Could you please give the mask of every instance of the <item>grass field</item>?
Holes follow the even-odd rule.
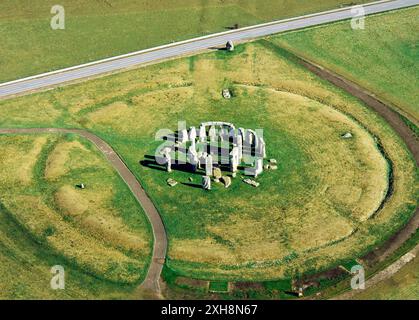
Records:
[[[151,252],[151,234],[144,213],[124,183],[99,152],[90,143],[73,135],[23,135],[0,135],[0,147],[2,151],[0,158],[0,262],[0,298],[112,298],[129,297],[145,274]],[[49,271],[52,266],[57,264],[65,267],[67,290],[54,291],[48,287],[52,276]],[[85,190],[76,187],[79,183],[87,184]]]
[[[419,123],[419,97],[417,89],[419,85],[419,51],[418,47],[419,37],[418,33],[411,31],[419,29],[419,21],[417,17],[419,13],[419,6],[409,9],[401,10],[376,16],[367,17],[365,24],[365,30],[352,30],[349,21],[329,25],[322,27],[295,32],[274,37],[273,41],[317,62],[358,83],[374,93],[379,97],[391,103],[400,111],[417,124]]]
[[[279,48],[269,41],[263,40],[239,46],[234,53],[221,51],[175,60],[112,76],[47,92],[0,102],[0,127],[81,127],[89,129],[108,141],[123,158],[142,183],[161,213],[169,236],[168,266],[180,275],[219,280],[278,279],[327,268],[362,255],[390,235],[407,221],[416,205],[418,173],[411,156],[400,139],[384,121],[357,100],[319,79],[287,59]],[[155,133],[162,128],[177,130],[177,120],[185,120],[188,125],[199,125],[200,121],[223,120],[235,123],[237,127],[263,128],[269,158],[276,158],[279,162],[279,170],[265,173],[258,179],[262,186],[255,190],[236,178],[229,190],[215,183],[210,194],[188,184],[199,185],[200,176],[176,171],[170,175],[182,183],[173,188],[166,186],[167,173],[154,167],[147,162],[160,142],[154,140]],[[222,99],[221,89],[230,87],[235,97],[230,100]],[[381,204],[388,190],[390,173],[393,179],[392,192],[381,209]],[[339,136],[348,131],[353,133],[353,139],[345,140]],[[381,149],[392,162],[386,160]]]
[[[225,30],[237,23],[243,26],[335,8],[350,3],[363,3],[368,1],[362,0],[324,0],[320,1],[304,0],[295,1],[283,0],[266,0],[256,3],[252,0],[180,0],[176,1],[166,0],[152,1],[116,0],[90,0],[86,1],[63,0],[58,3],[65,7],[66,17],[65,30],[55,30],[50,29],[51,7],[58,2],[49,0],[22,0],[18,2],[11,0],[3,0],[0,4],[0,36],[2,43],[0,50],[0,82],[74,65],[184,39]]]
[[[376,285],[365,290],[354,296],[354,299],[363,300],[417,300],[419,296],[419,260],[417,257],[412,261],[410,262],[390,278],[381,282]]]

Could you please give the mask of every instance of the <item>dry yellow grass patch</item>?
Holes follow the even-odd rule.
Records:
[[[261,46],[257,45],[246,46],[246,54],[233,56],[228,63],[229,67],[228,76],[235,82],[253,84],[261,84],[274,86],[275,84],[289,82],[299,81],[307,80],[307,74],[305,74],[296,68],[290,67],[290,63],[283,59],[278,59],[275,53],[267,50],[261,50]],[[309,84],[305,81],[305,85]],[[291,85],[290,88],[294,88]]]
[[[139,278],[128,271],[132,267],[139,267],[142,265],[135,259],[130,258],[116,250],[104,245],[104,243],[93,238],[82,234],[75,228],[65,221],[42,202],[39,197],[14,195],[15,196],[3,199],[4,206],[13,214],[17,221],[38,239],[44,241],[46,245],[70,259],[80,266],[113,281],[135,281]],[[25,206],[20,205],[24,202]]]
[[[337,255],[345,253],[338,247],[333,247],[334,243],[344,240],[354,232],[357,225],[371,216],[379,206],[388,188],[387,173],[387,162],[377,148],[374,139],[364,128],[342,113],[328,106],[299,95],[274,90],[241,86],[243,90],[247,90],[250,95],[256,95],[256,91],[263,90],[266,101],[266,109],[272,122],[291,135],[310,158],[307,166],[319,180],[315,188],[308,194],[300,195],[296,198],[288,194],[281,195],[282,190],[272,190],[253,194],[251,201],[232,196],[228,201],[228,209],[238,213],[233,214],[226,221],[205,225],[206,230],[215,238],[172,240],[169,253],[171,259],[224,266],[240,265],[281,260],[292,252],[307,257],[306,253],[326,247]],[[285,211],[275,203],[280,203],[281,197],[289,199]],[[271,276],[278,276],[286,270],[287,266],[281,266],[275,273],[272,269]],[[354,134],[352,139],[345,140],[340,137],[345,131]],[[254,269],[243,270],[242,275],[254,273]],[[186,196],[181,201],[200,201]],[[218,215],[213,209],[209,214]],[[251,218],[250,214],[260,217]],[[266,201],[271,204],[266,208]]]
[[[309,203],[305,203],[303,208],[299,207],[292,207],[287,210],[287,214],[283,222],[287,227],[289,238],[289,244],[292,249],[298,253],[302,253],[328,245],[336,241],[344,239],[354,231],[352,224],[346,219],[339,215],[334,207],[316,198],[314,198]]]
[[[71,88],[63,94],[57,97],[62,104],[68,104],[70,113],[75,114],[98,103],[101,103],[110,99],[115,99],[115,97],[121,97],[122,100],[125,95],[143,89],[155,90],[161,87],[180,87],[186,85],[189,81],[187,75],[188,67],[188,63],[184,61],[181,63],[170,63],[163,69],[156,66],[149,66],[155,72],[144,73],[142,69],[123,73],[118,75],[119,81],[115,82],[113,76],[100,79],[101,83],[98,89],[97,83],[93,83],[87,82]],[[100,95],[96,95],[99,89]]]
[[[265,214],[269,216],[262,219],[254,219],[238,214],[231,216],[228,221],[222,224],[210,225],[206,229],[234,246],[234,256],[224,260],[224,264],[241,263],[256,261],[274,260],[283,258],[288,252],[287,247],[282,238],[283,234],[274,232],[280,229],[282,229],[274,224],[280,224],[278,219],[272,218],[270,211]],[[202,259],[206,259],[203,255]]]
[[[313,157],[314,165],[321,174],[322,184],[325,188],[324,196],[324,200],[336,206],[341,206],[359,221],[363,221],[372,215],[380,205],[387,191],[388,185],[387,173],[388,169],[386,160],[379,151],[373,138],[365,129],[342,113],[334,109],[311,100],[294,94],[269,90],[272,94],[268,98],[268,110],[275,115],[274,121],[287,130],[302,141],[302,147]],[[346,140],[341,138],[341,134],[348,132],[353,133],[353,138]],[[310,127],[303,126],[304,121],[310,121]]]
[[[172,238],[170,246],[170,258],[184,261],[203,262],[207,262],[211,264],[216,264],[234,263],[236,260],[236,256],[234,251],[229,249],[225,246],[217,243],[212,238],[198,239],[180,239]]]
[[[406,205],[416,203],[412,195],[415,189],[415,167],[402,142],[382,120],[357,100],[331,86],[259,44],[247,44],[244,52],[237,52],[221,60],[219,53],[184,59],[157,66],[153,66],[68,88],[56,94],[62,104],[72,105],[80,97],[80,103],[71,112],[85,108],[91,103],[94,111],[83,115],[86,127],[109,137],[128,164],[142,179],[150,194],[158,205],[167,223],[169,238],[169,256],[176,269],[194,276],[202,274],[211,276],[261,279],[277,278],[297,270],[303,272],[309,269],[333,266],[342,259],[352,259],[397,228],[399,222],[406,220]],[[168,192],[164,173],[137,164],[142,155],[149,154],[155,132],[162,127],[176,129],[176,120],[187,120],[190,126],[205,120],[217,120],[222,117],[238,125],[264,127],[267,131],[268,156],[279,160],[279,169],[260,175],[261,188],[248,190],[246,185],[235,182],[229,190],[219,190],[203,195],[200,190],[180,184]],[[86,192],[79,198],[76,190],[71,187],[70,175],[66,175],[63,190],[55,195],[58,203],[82,232],[92,232],[96,240],[114,238],[125,247],[130,239],[119,239],[114,232],[124,233],[112,220],[117,213],[109,206],[102,217],[95,216],[109,199],[96,197]],[[378,150],[372,137],[359,123],[378,136],[394,165],[394,192],[375,218],[370,217],[378,207],[387,189],[387,164]],[[225,100],[220,97],[223,86],[231,86],[236,94],[232,100]],[[187,174],[174,172],[176,179],[180,182],[187,181]],[[354,138],[346,140],[340,138],[344,132],[351,132]],[[133,95],[135,91],[141,92],[145,88],[151,88],[148,93]],[[194,85],[175,89],[186,82]],[[103,107],[102,103],[107,99],[113,101]],[[114,242],[110,242],[110,246],[121,248]],[[102,109],[94,109],[97,103]],[[190,61],[193,68],[187,69]],[[92,183],[92,188],[100,187]]]
[[[219,81],[223,79],[222,75],[225,70],[221,70],[217,64],[217,60],[209,59],[205,57],[195,58],[194,65],[193,79],[194,84],[195,94],[195,100],[199,103],[208,103],[208,94],[211,99],[218,100],[222,99],[221,92],[221,81]]]
[[[28,127],[37,127],[41,123],[52,123],[58,119],[62,113],[62,110],[56,109],[52,103],[46,97],[34,95],[30,97],[24,97],[13,104],[7,106],[7,111],[3,113],[1,119],[2,127],[9,127],[9,123],[20,124],[24,124]],[[25,113],[21,111],[25,109]]]
[[[89,150],[78,141],[77,140],[69,142],[67,141],[58,143],[48,157],[47,163],[45,171],[45,178],[49,180],[55,180],[67,174],[71,170],[87,166],[91,166],[100,165],[100,161],[96,157],[92,157]]]
[[[30,184],[33,178],[33,168],[43,147],[47,141],[47,138],[43,136],[35,138],[26,136],[14,137],[10,137],[0,136],[0,139],[4,139],[5,145],[2,144],[2,151],[0,155],[0,180],[6,187],[6,185],[19,183],[25,185]]]
[[[93,194],[96,198],[99,196],[104,197],[100,194],[98,194],[91,190],[86,190],[82,196],[75,188],[71,186],[65,185],[60,188],[55,194],[55,200],[59,206],[59,207],[63,209],[67,215],[76,217],[81,215],[85,213],[89,208],[91,204],[91,195]]]
[[[88,234],[98,239],[103,240],[108,244],[120,249],[129,250],[138,255],[143,253],[147,248],[147,243],[143,236],[133,233],[124,223],[118,215],[118,211],[110,209],[109,203],[111,202],[113,194],[110,190],[97,190],[93,189],[87,190],[80,190],[66,184],[60,188],[55,195],[55,199],[58,206],[63,210],[66,215],[71,216],[77,225]]]
[[[134,104],[133,106],[128,106],[121,102],[117,102],[89,114],[89,118],[91,125],[107,127],[111,127],[116,130],[121,134],[128,136],[135,134],[132,129],[133,127],[147,135],[154,135],[160,124],[166,123],[172,119],[173,115],[184,108],[186,103],[193,97],[193,89],[190,87],[180,87],[163,90],[159,90],[137,96],[132,99]]]

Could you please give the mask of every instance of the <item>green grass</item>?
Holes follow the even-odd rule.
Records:
[[[409,262],[393,275],[387,279],[354,295],[351,299],[362,300],[417,300],[419,295],[419,261],[416,256],[412,261]],[[406,248],[411,249],[419,243],[419,232],[417,231],[402,247],[390,261],[393,262],[402,255],[406,253]]]
[[[209,285],[209,291],[212,292],[227,292],[229,287],[229,283],[224,281],[211,281]]]
[[[55,254],[39,245],[34,239],[30,237],[26,231],[13,221],[3,207],[0,206],[0,264],[1,268],[0,281],[0,299],[97,299],[104,298],[113,299],[134,297],[132,294],[136,286],[122,285],[104,281],[88,274],[77,268],[71,265],[59,254]],[[50,268],[55,265],[61,265],[65,267],[65,272],[66,286],[65,290],[50,290],[49,285],[51,278]]]
[[[84,127],[98,134],[113,146],[141,182],[161,213],[169,236],[168,265],[176,275],[220,281],[275,280],[282,278],[289,279],[305,273],[323,270],[357,257],[386,239],[408,220],[416,204],[417,170],[403,143],[386,123],[357,100],[314,76],[288,59],[283,51],[261,41],[241,46],[232,54],[220,52],[176,60],[51,91],[0,102],[0,127]],[[176,129],[178,120],[186,120],[189,126],[213,119],[223,119],[244,127],[264,129],[269,156],[279,160],[279,170],[260,175],[261,188],[253,189],[236,179],[228,190],[215,183],[213,192],[207,193],[200,189],[181,184],[171,189],[166,185],[167,173],[140,163],[161,143],[153,140],[157,130],[163,128]],[[382,194],[373,193],[385,189],[388,169],[372,135],[379,137],[384,149],[393,163],[395,182],[393,195],[376,218],[363,220],[362,215],[372,211],[379,204]],[[230,100],[221,99],[221,89],[230,86],[236,95]],[[186,183],[191,174],[174,171],[171,177]],[[355,132],[355,139],[348,141],[340,140],[340,134],[347,130]],[[196,175],[192,184],[199,184],[200,177]]]
[[[138,298],[142,296],[136,291],[147,270],[151,253],[151,232],[145,215],[126,185],[92,144],[74,135],[0,135],[0,146],[5,154],[0,157],[1,168],[0,172],[0,213],[2,222],[0,226],[0,298],[32,298],[36,299],[67,298],[115,298]],[[57,264],[63,266],[66,273],[66,289],[62,291],[49,290],[50,268]],[[54,166],[63,170],[53,177],[46,173]],[[82,182],[86,184],[86,190],[77,189],[76,185]],[[54,152],[61,146],[72,146],[72,149],[63,149],[58,153]],[[66,199],[62,193],[63,188],[67,188]]]
[[[377,263],[370,267],[366,267],[366,278],[367,280],[375,275],[379,272],[383,270],[391,264],[395,262],[404,255],[415,247],[419,242],[419,229],[415,233],[388,257],[383,261]],[[321,299],[328,299],[333,298],[352,290],[350,287],[350,275],[347,278],[340,282],[324,289],[320,298]],[[368,292],[373,295],[377,296],[378,292],[375,292],[376,285],[368,289]],[[357,300],[357,294],[353,297]],[[364,298],[369,299],[366,294]]]
[[[367,289],[354,296],[354,299],[361,300],[417,300],[419,296],[419,259],[417,257],[406,265],[390,278],[383,281],[374,286]]]
[[[419,139],[419,127],[416,125],[411,121],[405,117],[401,115],[400,116],[401,118],[410,129],[413,133],[415,136],[415,137]]]
[[[419,97],[417,91],[419,84],[419,50],[417,44],[419,40],[418,32],[411,32],[419,28],[419,22],[417,18],[419,7],[414,7],[389,13],[368,17],[365,23],[365,30],[352,30],[349,21],[342,22],[311,29],[294,32],[274,37],[272,41],[291,49],[301,55],[329,68],[358,83],[395,107],[399,111],[417,124],[419,117]]]
[[[164,0],[157,1],[111,0],[91,0],[85,1],[64,0],[59,3],[66,9],[66,30],[54,30],[50,29],[51,8],[57,2],[49,0],[22,0],[17,3],[13,0],[3,0],[0,4],[0,36],[2,43],[0,50],[0,82],[2,82],[112,56],[126,53],[193,37],[223,31],[237,23],[243,26],[335,8],[347,4],[348,0],[325,0],[321,1],[301,0],[296,3],[285,0],[254,1],[250,0],[239,1],[235,0],[220,1],[216,0],[182,0],[178,1]],[[362,3],[368,1],[356,0],[351,3]]]

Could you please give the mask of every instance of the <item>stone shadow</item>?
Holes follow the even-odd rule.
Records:
[[[205,175],[205,170],[201,169],[196,170],[195,173],[192,169],[191,165],[188,163],[184,164],[184,163],[180,164],[173,162],[171,166],[172,171],[179,171],[187,173],[191,175],[201,175],[199,176]],[[161,165],[156,161],[154,156],[146,155],[144,160],[139,160],[139,164],[145,167],[161,171],[167,171],[165,165]]]
[[[202,189],[202,185],[200,184],[189,183],[181,182],[182,185],[188,186],[194,188]]]

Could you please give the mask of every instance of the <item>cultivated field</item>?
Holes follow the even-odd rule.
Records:
[[[97,150],[90,143],[73,135],[0,135],[0,216],[0,298],[113,298],[128,297],[145,275],[151,252],[151,234],[144,213],[124,183]],[[67,289],[55,291],[48,288],[51,279],[50,268],[55,265],[61,265],[65,268]],[[87,184],[83,190],[76,186],[81,183]]]
[[[314,76],[290,61],[272,42],[263,40],[240,46],[233,53],[221,51],[175,60],[112,76],[47,92],[0,102],[0,127],[82,127],[94,132],[109,142],[122,157],[144,186],[162,215],[169,236],[168,266],[180,274],[206,279],[274,279],[293,276],[330,267],[361,255],[388,237],[405,223],[416,207],[418,174],[416,166],[401,140],[383,120],[358,101]],[[162,142],[153,140],[157,130],[164,128],[176,130],[178,120],[185,120],[188,126],[211,120],[224,120],[242,127],[263,128],[269,157],[279,160],[279,170],[264,173],[258,179],[262,186],[255,189],[243,183],[240,177],[233,179],[233,184],[228,190],[215,183],[210,193],[199,188],[200,176],[176,171],[169,176],[182,183],[171,189],[166,183],[167,173],[153,164],[152,158],[156,147]],[[227,87],[231,89],[234,97],[230,100],[222,99],[221,90]],[[354,134],[352,139],[342,139],[341,135],[347,132]],[[61,189],[63,197],[74,197],[67,189]]]
[[[417,44],[419,40],[418,32],[412,32],[419,29],[419,22],[417,18],[419,11],[419,6],[380,15],[367,17],[365,23],[365,30],[352,30],[349,21],[329,25],[322,27],[314,28],[273,37],[272,41],[286,47],[323,65],[367,88],[378,96],[394,105],[396,109],[416,123],[419,124],[419,97],[417,88],[419,87],[419,50]]]
[[[21,0],[18,4],[13,0],[2,0],[0,4],[0,37],[3,41],[0,50],[0,82],[11,80],[43,72],[155,46],[193,37],[226,30],[236,24],[243,26],[335,8],[348,4],[348,0],[324,0],[320,1],[304,0],[295,1],[281,0],[266,0],[256,3],[252,0],[205,0],[201,1],[191,0],[161,0],[157,1],[111,0],[63,0],[58,3],[65,7],[66,17],[65,30],[55,30],[50,29],[51,7],[58,2],[49,0]],[[351,4],[369,2],[365,0],[353,0]]]

